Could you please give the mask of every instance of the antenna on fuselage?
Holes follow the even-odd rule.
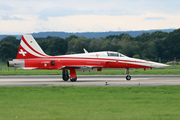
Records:
[[[85,53],[88,53],[86,49],[84,47],[83,49]]]

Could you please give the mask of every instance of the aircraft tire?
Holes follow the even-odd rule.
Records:
[[[126,78],[126,80],[130,81],[131,80],[131,76],[129,75],[127,75]]]
[[[68,71],[67,69],[63,69],[62,72],[62,78],[64,81],[68,81],[70,77],[69,78]]]
[[[63,79],[64,81],[68,81],[69,79],[69,75],[63,75]]]
[[[70,81],[72,82],[76,82],[77,78],[78,77],[74,78],[71,78]]]

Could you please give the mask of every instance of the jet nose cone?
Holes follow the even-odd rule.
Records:
[[[170,65],[168,65],[160,63],[154,63],[153,62],[152,67],[158,68],[162,67],[166,67]]]

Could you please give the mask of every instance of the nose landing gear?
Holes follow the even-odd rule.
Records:
[[[131,80],[131,76],[129,75],[130,73],[129,72],[129,68],[127,68],[126,73],[127,73],[126,80],[130,81]]]

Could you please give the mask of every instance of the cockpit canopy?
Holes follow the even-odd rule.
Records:
[[[108,51],[107,54],[108,56],[113,57],[128,57],[120,53],[116,52],[112,52]]]

